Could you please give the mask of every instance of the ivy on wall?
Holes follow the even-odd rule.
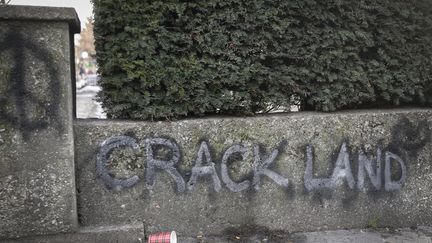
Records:
[[[110,118],[147,119],[165,119],[212,114],[224,114],[245,115],[265,111],[273,107],[290,107],[293,103],[300,102],[302,109],[328,111],[357,108],[408,105],[432,105],[432,2],[428,0],[303,0],[299,1],[277,0],[208,0],[204,1],[170,0],[93,0],[95,7],[95,30],[97,57],[102,77],[100,83],[103,89],[99,96]]]

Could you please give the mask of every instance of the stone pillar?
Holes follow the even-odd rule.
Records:
[[[0,238],[15,238],[24,236],[74,231],[78,228],[74,167],[73,112],[73,91],[74,71],[73,34],[80,32],[80,23],[74,8],[55,8],[5,5],[0,7]]]

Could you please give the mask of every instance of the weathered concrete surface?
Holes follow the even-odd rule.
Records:
[[[134,225],[111,226],[99,227],[85,227],[74,233],[61,234],[41,236],[36,236],[25,238],[10,240],[5,240],[0,242],[5,243],[76,243],[80,242],[97,243],[108,243],[112,242],[121,243],[139,243],[144,242],[144,229],[142,224],[136,224]]]
[[[39,22],[65,22],[69,24],[70,30],[74,33],[78,33],[81,31],[80,26],[80,22],[76,11],[72,8],[55,7],[33,6],[11,5],[0,5],[0,20],[9,20],[13,21],[18,20],[24,21]]]
[[[65,13],[76,14],[72,9],[7,6],[0,6],[0,171],[0,238],[4,238],[71,231],[77,229],[77,219],[74,174],[74,149],[72,119],[72,93],[70,60],[74,58],[70,50],[73,31],[79,29],[78,20],[71,22],[72,17],[68,16],[64,19],[60,16]],[[32,16],[38,21],[30,20]]]
[[[97,226],[146,222],[150,231],[174,229],[183,236],[206,235],[224,235],[238,228],[251,228],[277,234],[301,231],[388,226],[392,227],[428,225],[432,222],[432,200],[429,186],[432,182],[432,148],[430,143],[432,116],[432,109],[416,110],[361,111],[350,113],[335,113],[327,114],[305,113],[244,118],[215,118],[166,122],[135,122],[78,120],[75,124],[76,170],[77,176],[78,206],[81,224],[85,226]],[[195,176],[207,174],[206,179],[199,178],[192,184]],[[376,163],[377,157],[382,170],[377,174]],[[307,160],[313,163],[313,168],[306,169]],[[311,180],[311,175],[315,178],[334,178],[326,180]],[[359,173],[359,162],[365,164],[364,169]],[[261,149],[254,149],[257,144],[261,144]],[[198,168],[197,163],[207,167]]]

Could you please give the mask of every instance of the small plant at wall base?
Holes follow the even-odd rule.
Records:
[[[155,119],[177,118],[213,114],[229,114],[242,115],[268,111],[268,107],[289,106],[296,100],[300,101],[303,110],[331,111],[341,109],[409,105],[431,105],[432,49],[432,2],[428,0],[405,1],[401,0],[338,0],[320,1],[316,0],[300,1],[270,0],[146,1],[94,0],[95,10],[95,32],[97,57],[102,77],[100,83],[103,89],[99,96],[110,118]]]

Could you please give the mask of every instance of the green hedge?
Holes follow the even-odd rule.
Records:
[[[152,1],[148,0],[93,0],[95,7],[95,29],[97,57],[102,78],[100,82],[103,89],[99,97],[110,118],[155,119],[165,119],[212,114],[235,114],[240,115],[264,112],[275,107],[289,107],[300,102],[302,109],[329,111],[340,109],[408,105],[430,105],[432,69],[432,5],[430,0],[205,0],[196,1],[176,0]]]

